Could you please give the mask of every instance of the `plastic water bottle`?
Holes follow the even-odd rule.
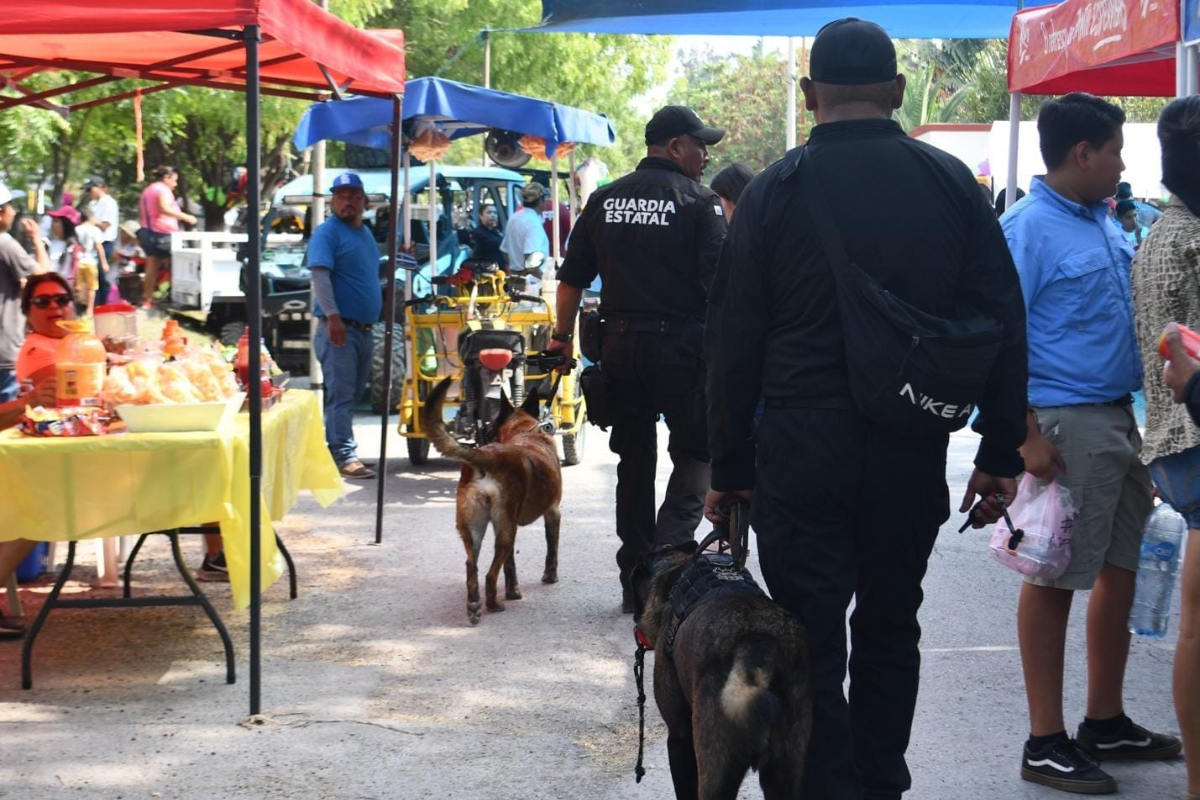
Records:
[[[1130,631],[1144,636],[1163,637],[1167,631],[1171,605],[1171,598],[1187,525],[1186,521],[1166,503],[1161,503],[1153,510],[1145,522],[1136,587],[1136,591],[1129,622]]]

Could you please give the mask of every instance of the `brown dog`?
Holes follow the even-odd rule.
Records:
[[[504,568],[506,599],[521,599],[514,556],[514,547],[518,526],[531,524],[540,517],[544,518],[547,546],[543,583],[557,583],[557,556],[561,516],[559,508],[562,492],[561,469],[554,440],[540,428],[536,418],[539,396],[533,391],[522,408],[514,409],[505,398],[497,421],[498,441],[476,449],[460,446],[445,428],[442,413],[444,399],[452,381],[448,378],[438,384],[428,398],[421,420],[431,442],[440,454],[463,463],[457,494],[457,526],[467,553],[467,607],[470,624],[478,624],[482,615],[478,582],[478,560],[489,521],[496,537],[493,561],[486,575],[486,605],[490,611],[504,611],[504,605],[497,598],[497,582],[500,569]]]
[[[690,606],[680,623],[672,591],[682,579],[687,590],[694,550],[668,550],[658,557],[640,626],[655,649],[654,696],[668,729],[668,755],[677,800],[735,800],[748,769],[757,769],[765,800],[798,800],[801,796],[801,781],[812,721],[810,667],[806,635],[796,619],[763,594],[718,588]],[[716,583],[736,580],[737,568],[717,567]]]

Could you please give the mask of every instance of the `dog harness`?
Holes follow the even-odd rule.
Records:
[[[663,636],[663,649],[668,658],[673,657],[673,646],[679,628],[686,618],[702,603],[723,594],[765,595],[748,570],[737,565],[732,556],[727,553],[699,552],[681,573],[669,596],[669,600],[672,610],[672,619]]]

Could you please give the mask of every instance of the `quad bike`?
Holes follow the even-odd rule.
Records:
[[[540,391],[543,401],[540,420],[542,428],[562,442],[564,465],[578,464],[582,458],[585,409],[574,360],[568,373],[554,376],[550,374],[564,364],[563,356],[541,351],[555,322],[550,306],[542,297],[520,294],[521,280],[510,280],[494,261],[468,260],[454,276],[434,278],[435,288],[447,293],[406,301],[406,374],[400,401],[400,432],[407,440],[410,462],[417,466],[428,459],[429,442],[420,422],[421,410],[432,385],[446,376],[456,378],[458,389],[445,404],[456,412],[448,427],[452,435],[465,446],[482,446],[495,440],[497,419],[504,396],[515,406],[521,406],[530,391]]]

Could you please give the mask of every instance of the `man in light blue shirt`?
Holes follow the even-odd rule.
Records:
[[[360,400],[369,376],[373,349],[372,326],[380,320],[382,302],[379,249],[370,231],[362,224],[367,202],[360,176],[348,172],[335,177],[332,188],[331,216],[314,231],[307,248],[307,262],[312,274],[314,314],[320,320],[313,345],[323,371],[325,404],[324,413],[327,444],[342,476],[360,479],[375,478],[375,473],[358,459],[353,432],[353,409]]]
[[[550,242],[543,225],[542,210],[546,197],[546,189],[538,183],[532,182],[521,187],[523,207],[508,220],[501,246],[508,259],[508,273],[513,276],[525,276],[525,294],[535,295],[539,293],[544,264],[550,259]]]
[[[1139,459],[1141,440],[1131,407],[1131,393],[1140,388],[1142,371],[1133,321],[1130,278],[1133,249],[1108,219],[1105,200],[1112,195],[1124,166],[1122,158],[1124,112],[1118,107],[1088,94],[1074,93],[1046,102],[1037,118],[1041,149],[1048,171],[1044,179],[1034,179],[1030,193],[1000,219],[1018,273],[1027,308],[1029,431],[1022,453],[1027,471],[1040,480],[1054,480],[1068,491],[1078,516],[1073,523],[1070,564],[1060,577],[1027,576],[1019,598],[1018,629],[1032,730],[1023,750],[1022,778],[1072,793],[1112,793],[1117,782],[1097,765],[1097,758],[1154,759],[1175,757],[1182,747],[1175,737],[1148,732],[1125,717],[1122,688],[1130,641],[1127,623],[1134,593],[1143,523],[1152,506],[1149,475]],[[1091,589],[1087,623],[1088,667],[1087,710],[1074,740],[1067,736],[1063,711],[1063,683],[1066,633],[1073,592]]]

